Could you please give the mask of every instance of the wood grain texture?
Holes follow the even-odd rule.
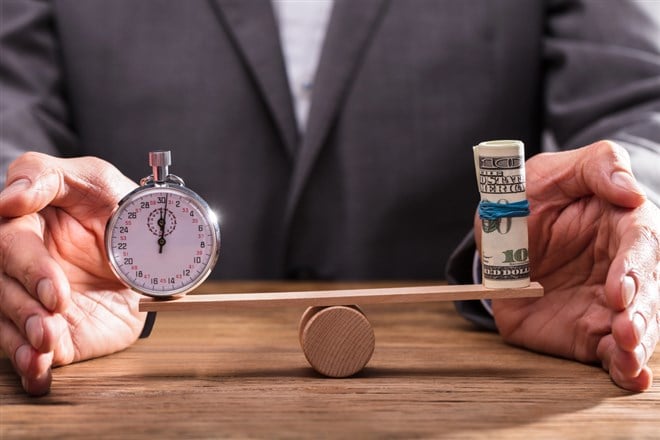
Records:
[[[299,326],[299,339],[302,350],[309,363],[316,371],[325,376],[337,378],[349,377],[361,371],[371,358],[375,347],[375,338],[373,329],[369,321],[360,309],[355,306],[331,306],[327,307],[311,307],[306,310],[301,319]]]
[[[480,284],[464,285],[440,285],[321,290],[282,292],[202,294],[194,294],[166,300],[158,298],[143,298],[140,302],[140,311],[172,311],[215,310],[240,307],[328,306],[350,304],[386,304],[465,300],[489,298],[493,299],[543,296],[543,287],[534,281],[529,287],[521,288],[488,289]]]
[[[372,324],[378,342],[369,365],[358,375],[342,380],[322,377],[309,367],[299,345],[297,324],[304,308],[294,307],[231,310],[225,314],[202,311],[160,314],[152,336],[117,354],[55,369],[52,392],[41,399],[25,396],[7,358],[0,358],[0,439],[181,438],[338,438],[557,439],[657,439],[660,428],[660,380],[646,393],[634,394],[616,387],[601,368],[538,354],[503,344],[498,335],[477,330],[457,315],[451,303],[368,305],[362,308]],[[209,293],[331,288],[335,286],[249,283],[204,285]],[[660,358],[657,353],[649,363],[656,373],[660,370]],[[361,287],[365,285],[345,285],[340,288]]]

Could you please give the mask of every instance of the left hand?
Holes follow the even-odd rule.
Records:
[[[611,142],[603,141],[577,150],[537,155],[526,163],[527,193],[532,215],[528,216],[531,277],[544,286],[545,296],[538,298],[493,301],[493,311],[498,328],[505,341],[534,350],[590,363],[599,361],[615,383],[625,389],[641,391],[651,387],[653,374],[647,363],[658,344],[660,320],[660,210],[643,195],[632,174],[627,151]]]
[[[11,164],[7,175],[10,185],[0,193],[0,349],[10,358],[26,392],[32,395],[43,395],[49,391],[52,379],[51,367],[109,354],[124,349],[136,340],[143,326],[145,314],[138,311],[139,295],[122,285],[111,271],[105,255],[103,243],[106,221],[120,198],[137,186],[107,162],[94,158],[61,159],[38,153],[26,153]]]

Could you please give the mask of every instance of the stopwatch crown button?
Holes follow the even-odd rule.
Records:
[[[149,165],[153,167],[158,166],[162,167],[166,167],[171,165],[171,152],[163,150],[164,151],[153,151],[149,153]]]
[[[164,182],[168,175],[168,168],[171,164],[171,155],[170,151],[166,150],[162,150],[160,151],[153,151],[149,153],[149,163],[152,168],[153,172],[153,178],[155,182]]]

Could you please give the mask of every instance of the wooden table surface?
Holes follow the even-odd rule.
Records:
[[[503,344],[496,334],[478,331],[457,316],[450,302],[419,304],[374,305],[362,307],[374,327],[377,347],[368,366],[355,377],[340,379],[323,378],[309,367],[299,346],[297,325],[303,309],[291,307],[218,311],[160,313],[152,336],[118,354],[55,369],[51,394],[40,398],[25,397],[6,357],[0,357],[0,439],[29,438],[368,438],[535,438],[614,438],[621,439],[660,438],[660,382],[644,393],[636,394],[617,388],[600,368],[537,354]],[[271,283],[225,283],[202,286],[206,292],[236,291],[303,290],[329,286]],[[657,353],[650,363],[658,375],[660,359]]]

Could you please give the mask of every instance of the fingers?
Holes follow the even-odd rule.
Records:
[[[122,195],[130,191],[136,185],[110,164],[100,159],[90,157],[71,159],[62,159],[39,153],[30,152],[21,156],[10,165],[7,175],[7,186],[0,194],[0,217],[14,217],[34,213],[49,205],[67,208],[78,208],[87,205],[95,210],[100,206],[105,206],[109,211]]]
[[[16,371],[21,377],[21,381],[24,389],[31,395],[41,395],[45,394],[49,391],[52,379],[51,368],[53,352],[40,353],[35,350],[30,345],[17,330],[13,323],[0,314],[0,346],[4,352],[8,354]]]
[[[30,296],[19,283],[5,275],[0,274],[0,310],[5,319],[11,321],[23,339],[29,342],[32,348],[42,353],[46,353],[55,350],[64,329],[58,324],[62,321],[56,317],[61,315],[54,315],[45,310],[42,304]]]
[[[69,284],[60,267],[52,258],[45,247],[41,235],[41,224],[37,215],[31,215],[13,219],[0,219],[0,348],[9,355],[16,371],[21,376],[23,387],[31,395],[41,395],[47,393],[51,383],[51,367],[54,355],[54,350],[58,347],[65,324],[59,315],[52,315],[53,311],[64,311],[68,306],[70,299]]]
[[[641,369],[645,367],[648,361],[653,354],[658,341],[658,326],[657,321],[654,316],[653,321],[648,323],[636,346],[630,350],[624,349],[618,342],[613,350],[612,365],[624,376],[631,377],[635,377],[639,374]],[[614,337],[616,343],[616,338]]]
[[[60,266],[52,257],[46,248],[41,236],[41,225],[36,215],[9,219],[0,219],[0,274],[4,274],[17,281],[26,292],[35,299],[39,300],[45,309],[52,312],[62,312],[66,309],[70,300],[70,289],[68,281]],[[7,311],[4,301],[0,300],[0,310]],[[4,290],[4,284],[0,288]]]
[[[621,221],[617,228],[620,235],[617,252],[609,268],[605,286],[605,296],[609,308],[618,313],[614,318],[612,324],[612,332],[617,343],[623,350],[632,351],[638,346],[645,333],[653,328],[660,305],[660,223],[660,211],[649,203],[627,215],[628,221]]]
[[[574,187],[570,189],[581,195],[588,195],[592,193],[618,206],[632,208],[639,206],[645,199],[643,191],[636,182],[632,172],[629,156],[625,149],[610,141],[602,141],[573,152],[575,156],[574,171],[576,177]]]
[[[615,312],[612,321],[612,334],[598,347],[599,355],[614,381],[626,389],[641,390],[648,388],[652,380],[652,374],[647,364],[658,343],[660,332],[660,227],[659,223],[660,213],[652,204],[646,203],[639,208],[627,214],[626,219],[617,225],[619,240],[617,253],[610,266],[605,286],[605,295],[608,307]]]
[[[645,295],[638,291],[633,298],[629,307],[614,316],[612,326],[612,333],[605,352],[598,354],[604,360],[603,365],[609,372],[612,378],[616,383],[625,388],[641,392],[651,386],[652,374],[647,364],[654,352],[660,338],[660,311],[658,306],[660,290],[653,295]]]
[[[657,297],[655,300],[651,297],[643,297],[640,294],[640,299],[632,302],[631,306],[627,309],[615,315],[612,321],[612,334],[618,346],[623,350],[628,352],[632,352],[637,349],[646,339],[647,345],[647,351],[654,348],[657,342],[657,328],[658,304]],[[655,336],[655,339],[648,339],[649,336]]]
[[[641,349],[631,353],[621,350],[611,334],[602,339],[598,347],[597,354],[602,361],[603,368],[608,371],[611,378],[616,384],[625,389],[632,391],[644,391],[651,387],[653,380],[653,374],[647,363],[652,354],[652,351],[643,351],[646,349]],[[653,343],[645,342],[643,348]],[[657,331],[655,338],[657,344]],[[649,339],[653,339],[652,335]]]
[[[0,194],[0,216],[9,217],[14,217],[38,211],[46,206],[54,199],[64,191],[63,174],[60,169],[53,166],[49,166],[45,155],[37,153],[26,153],[10,165],[6,183],[7,187]]]
[[[601,141],[582,148],[563,152],[538,155],[528,161],[529,181],[536,184],[528,187],[528,193],[535,198],[547,200],[552,198],[551,192],[559,190],[561,196],[576,199],[594,194],[615,205],[629,208],[633,208],[642,204],[645,199],[644,193],[636,181],[631,170],[630,159],[625,149],[610,141]]]
[[[4,274],[0,274],[0,349],[9,355],[16,371],[21,376],[21,380],[24,390],[32,395],[43,395],[49,391],[51,382],[51,367],[53,360],[53,352],[60,343],[60,339],[64,329],[59,315],[50,314],[40,303],[29,295],[19,283]]]
[[[633,308],[643,313],[645,319],[650,319],[654,314],[660,300],[658,290],[660,282],[660,236],[660,229],[654,231],[652,226],[641,226],[626,224],[624,232],[619,242],[618,250],[609,268],[605,286],[605,293],[608,306],[615,311],[620,311],[626,308]]]

